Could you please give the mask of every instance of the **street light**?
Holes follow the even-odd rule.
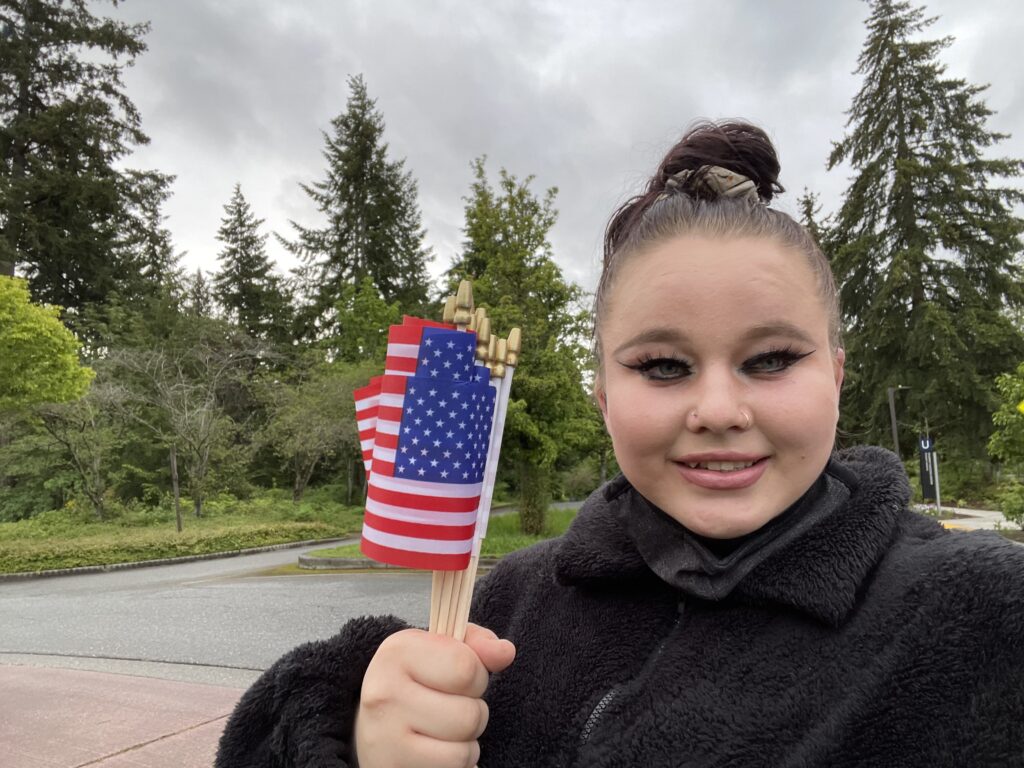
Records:
[[[887,388],[889,408],[890,412],[893,443],[896,455],[900,456],[897,427],[897,422],[895,404],[895,392],[899,390],[908,390],[912,388],[901,385]]]

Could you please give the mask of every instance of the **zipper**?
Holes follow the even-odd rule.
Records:
[[[589,741],[605,712],[618,695],[624,686],[619,684],[614,686],[603,695],[588,717],[581,731],[579,747],[580,752]],[[677,615],[672,625],[653,652],[649,656],[634,681],[643,679],[651,670],[664,651],[669,639],[681,625],[683,619],[685,604],[685,599],[681,599],[677,606]]]

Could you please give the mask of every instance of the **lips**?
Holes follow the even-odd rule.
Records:
[[[731,455],[727,457],[722,455],[708,456],[686,456],[684,460],[675,462],[678,470],[684,479],[696,486],[712,490],[735,490],[748,487],[757,482],[767,468],[769,459],[765,457],[758,458],[747,456]]]

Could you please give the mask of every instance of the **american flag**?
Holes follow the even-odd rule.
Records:
[[[496,391],[490,384],[488,370],[474,361],[476,334],[430,325],[391,327],[387,370],[379,383],[361,550],[371,558],[394,565],[435,570],[462,570],[469,562],[488,451]],[[371,403],[375,387],[371,384],[362,401]],[[373,406],[369,405],[360,412],[369,413]]]
[[[365,471],[369,474],[372,464],[372,457],[374,445],[382,376],[372,377],[369,384],[354,391],[355,406],[357,425]]]

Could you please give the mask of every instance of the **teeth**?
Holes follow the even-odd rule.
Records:
[[[707,462],[693,463],[685,462],[691,468],[698,468],[716,471],[733,471],[743,469],[751,466],[755,463],[754,461],[744,462],[718,462],[713,461]]]

